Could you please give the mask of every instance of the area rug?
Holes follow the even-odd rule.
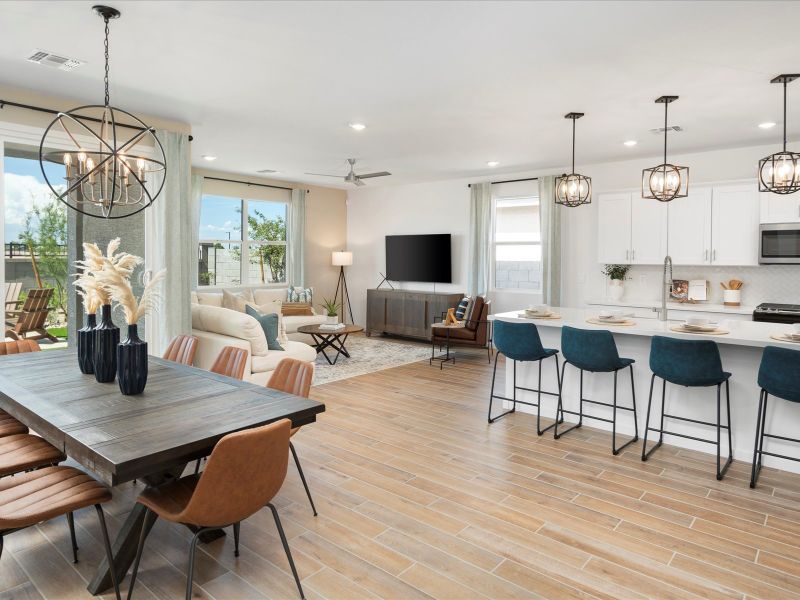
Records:
[[[366,337],[362,335],[348,337],[346,347],[351,357],[340,356],[335,365],[330,365],[321,354],[317,356],[315,365],[314,386],[391,368],[429,358],[431,354],[431,348],[428,344],[376,337]],[[336,351],[325,350],[333,361]]]

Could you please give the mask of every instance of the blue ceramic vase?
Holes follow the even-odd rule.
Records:
[[[126,339],[117,345],[117,378],[121,393],[125,395],[136,395],[143,392],[146,385],[148,373],[148,360],[147,343],[138,337],[138,328],[136,324],[128,325],[128,334]]]
[[[94,330],[94,343],[93,364],[95,377],[98,382],[105,383],[114,381],[117,370],[117,347],[119,343],[120,335],[119,329],[113,322],[111,315],[111,305],[103,305],[101,309],[101,320]]]

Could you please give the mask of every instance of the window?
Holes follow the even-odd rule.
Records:
[[[287,204],[280,202],[242,199],[216,195],[203,195],[201,205],[198,258],[198,286],[255,285],[281,284],[286,282]]]
[[[516,289],[541,290],[541,243],[539,201],[538,197],[517,197],[515,198],[495,198],[494,203],[494,227],[492,247],[493,257],[493,275],[494,289]]]

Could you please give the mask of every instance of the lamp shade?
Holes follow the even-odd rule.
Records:
[[[332,266],[351,266],[353,263],[353,256],[352,252],[342,251],[333,251],[332,254]]]

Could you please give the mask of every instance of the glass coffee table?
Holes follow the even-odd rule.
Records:
[[[297,332],[310,335],[314,340],[317,353],[321,353],[330,365],[335,365],[340,355],[351,358],[345,346],[345,342],[350,334],[364,331],[363,327],[353,324],[344,325],[345,327],[334,330],[330,330],[322,328],[317,324],[298,327]],[[337,351],[332,361],[324,350],[329,349]]]

